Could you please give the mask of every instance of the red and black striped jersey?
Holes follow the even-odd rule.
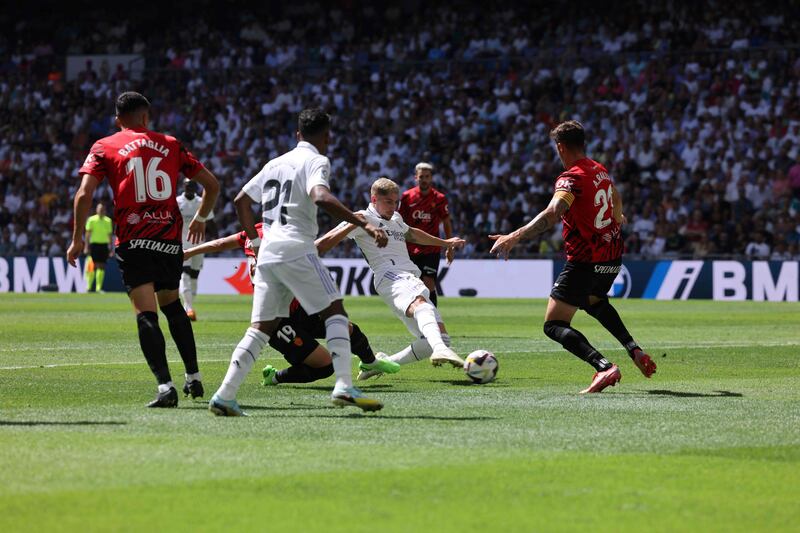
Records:
[[[584,158],[579,160],[557,178],[554,191],[566,193],[572,200],[569,210],[562,216],[565,251],[568,260],[574,262],[598,263],[618,259],[623,253],[624,246],[620,226],[613,217],[613,208],[612,199],[613,183],[605,167],[599,163],[588,158]]]
[[[254,251],[250,247],[250,240],[245,231],[241,231],[238,235],[238,243],[247,257],[256,258]],[[254,226],[258,234],[258,237],[263,239],[263,223],[258,223]]]
[[[422,194],[418,186],[406,191],[402,194],[398,211],[402,217],[404,222],[411,227],[417,228],[439,238],[440,225],[449,215],[448,201],[444,194],[433,188],[426,194]],[[441,248],[437,246],[426,246],[408,242],[407,245],[410,256],[440,252]]]
[[[181,241],[182,219],[176,199],[180,174],[192,179],[204,166],[173,137],[142,128],[123,129],[124,130],[95,142],[78,174],[90,174],[100,181],[107,179],[112,190],[114,201],[114,220],[118,245],[134,238],[143,238],[167,241]]]

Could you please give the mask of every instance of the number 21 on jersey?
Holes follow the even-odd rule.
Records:
[[[608,189],[598,189],[594,198],[594,206],[600,207],[594,220],[594,227],[601,230],[611,224],[613,212],[613,200],[612,198],[613,186],[609,185]],[[610,207],[612,212],[608,212]],[[607,213],[609,217],[605,218]]]
[[[285,180],[281,186],[281,181],[274,179],[270,179],[264,184],[263,193],[267,199],[263,204],[263,215],[265,225],[272,225],[276,217],[277,213],[272,212],[279,208],[280,221],[282,225],[287,223],[287,208],[283,205],[290,201],[292,189],[293,180]]]

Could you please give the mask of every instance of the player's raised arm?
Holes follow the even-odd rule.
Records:
[[[343,240],[358,226],[350,223],[343,223],[331,230],[314,242],[319,255],[323,255],[340,243]]]
[[[382,248],[386,246],[388,242],[388,236],[384,231],[373,226],[354,214],[350,209],[345,206],[332,194],[328,188],[322,185],[316,185],[311,189],[310,197],[315,204],[336,219],[343,220],[363,229],[374,239],[378,247]]]
[[[188,240],[192,243],[199,243],[203,241],[205,237],[205,226],[206,220],[212,211],[218,197],[220,188],[218,180],[208,169],[202,167],[191,179],[198,182],[203,187],[203,191],[201,203],[195,216],[189,225],[188,236]]]
[[[511,249],[521,240],[529,239],[546,231],[553,227],[569,208],[571,204],[571,194],[563,191],[557,191],[546,208],[537,215],[531,222],[509,234],[501,234],[489,235],[489,238],[495,242],[489,253],[495,253],[507,260]]]
[[[406,235],[406,241],[422,245],[439,246],[447,250],[447,254],[448,264],[452,262],[452,254],[451,250],[460,249],[465,245],[466,241],[458,237],[451,237],[447,239],[442,239],[429,234],[421,229],[410,227]]]
[[[95,176],[88,174],[83,174],[79,188],[74,197],[74,218],[72,242],[69,247],[67,253],[67,260],[71,266],[77,266],[77,259],[85,247],[83,235],[87,219],[91,208],[92,198],[98,184],[98,180]]]
[[[220,253],[224,251],[240,248],[238,234],[234,234],[204,243],[198,245],[189,249],[184,249],[184,260],[190,259],[192,257],[201,254],[211,254]]]

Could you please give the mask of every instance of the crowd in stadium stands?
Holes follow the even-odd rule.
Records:
[[[139,90],[153,101],[151,128],[174,134],[217,174],[223,184],[217,216],[220,235],[239,229],[231,201],[245,181],[269,159],[293,147],[296,112],[317,104],[333,113],[332,184],[344,202],[361,209],[368,201],[368,186],[378,175],[387,175],[407,187],[413,185],[413,165],[422,160],[434,162],[436,185],[448,195],[455,231],[469,241],[461,256],[485,257],[491,245],[486,235],[519,227],[547,204],[561,167],[547,134],[558,121],[574,117],[585,125],[589,137],[588,154],[606,165],[623,195],[628,224],[624,227],[627,253],[647,257],[687,257],[744,256],[760,259],[800,259],[800,61],[798,9],[767,2],[665,3],[629,0],[613,11],[586,1],[491,10],[456,9],[450,4],[353,7],[352,1],[322,12],[304,1],[267,13],[254,9],[200,18],[189,15],[152,33],[142,29],[153,22],[138,18],[122,24],[98,11],[65,23],[48,42],[25,40],[42,34],[20,23],[0,38],[0,255],[34,253],[63,256],[71,230],[71,196],[78,183],[76,172],[93,141],[113,131],[113,98],[123,90]],[[137,80],[126,67],[110,68],[107,62],[88,62],[73,82],[65,80],[64,54],[136,53],[144,56],[145,74]],[[518,255],[559,254],[561,228],[519,250]],[[110,192],[103,186],[96,198],[109,202]],[[347,246],[336,253],[358,255]]]

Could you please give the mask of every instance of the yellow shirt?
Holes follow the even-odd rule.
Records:
[[[89,242],[93,244],[108,244],[110,241],[110,237],[113,233],[113,228],[111,219],[106,216],[102,216],[95,214],[88,218],[85,227],[86,231],[90,232]]]

